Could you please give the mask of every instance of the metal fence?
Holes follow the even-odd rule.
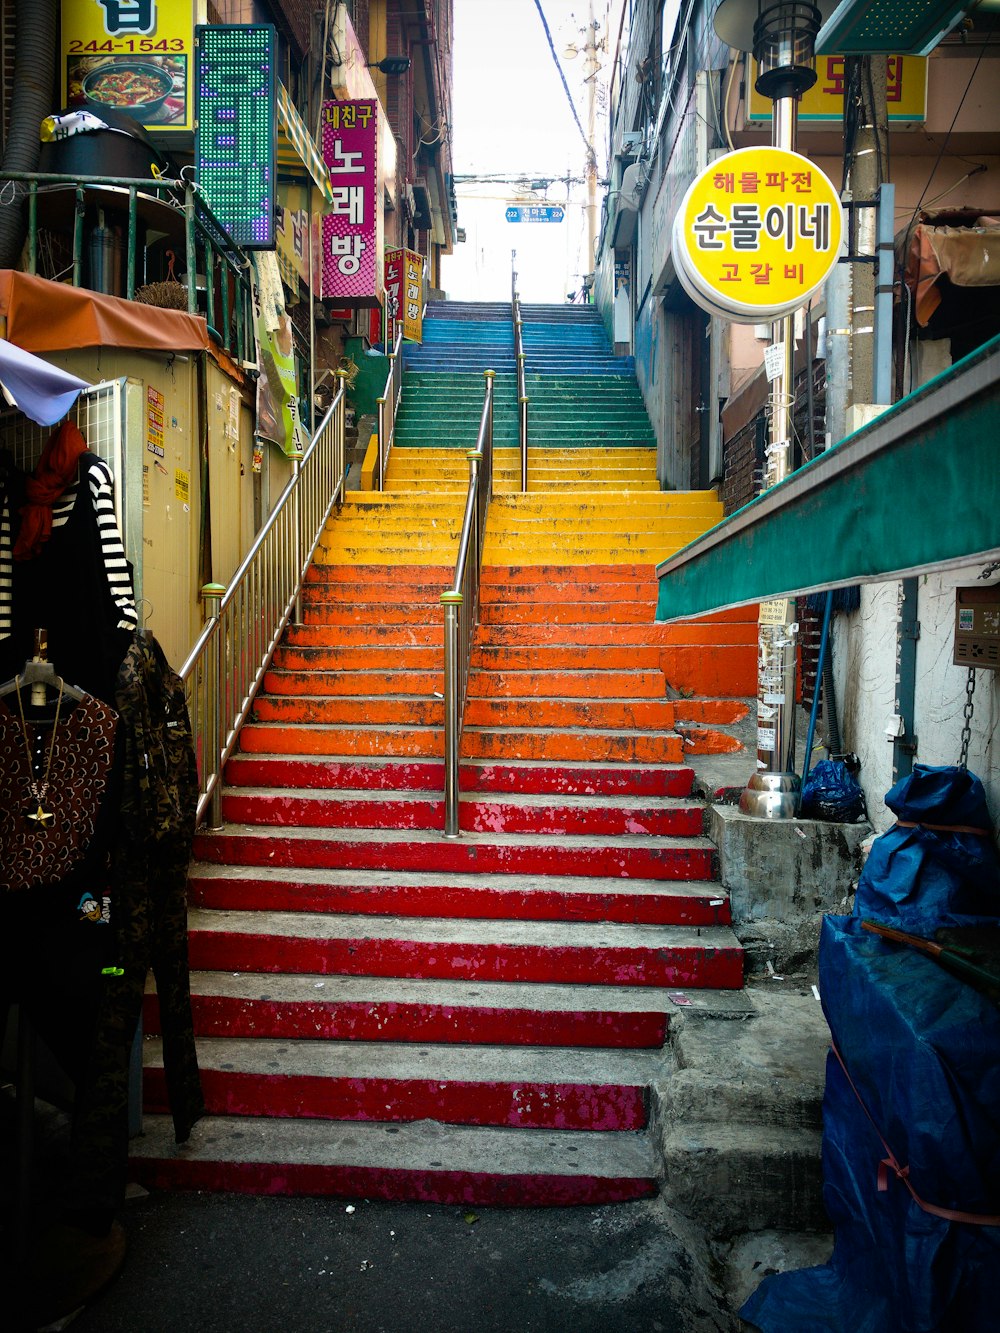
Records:
[[[125,378],[118,378],[93,384],[81,391],[76,403],[67,414],[76,424],[86,440],[88,449],[108,464],[116,483],[114,495],[117,522],[122,536],[126,537],[125,507],[123,499],[125,420]],[[16,466],[24,472],[32,472],[55,427],[36,424],[17,408],[0,413],[0,447],[10,452]]]
[[[221,822],[221,776],[274,652],[287,626],[301,620],[301,587],[333,505],[343,493],[345,473],[344,435],[345,393],[342,375],[339,391],[302,458],[295,463],[293,475],[228,587],[209,585],[203,590],[208,618],[204,630],[180,672],[187,688],[200,778],[199,823],[207,816],[214,827]]]
[[[486,369],[484,402],[476,447],[468,453],[470,476],[454,577],[451,588],[440,595],[444,613],[445,813],[445,837],[459,836],[459,766],[461,737],[470,661],[479,608],[480,576],[487,515],[492,492],[493,464],[493,391],[495,371]]]
[[[97,175],[0,171],[0,183],[13,182],[16,193],[26,199],[28,220],[27,273],[37,275],[40,261],[40,236],[55,228],[70,235],[67,273],[74,287],[81,287],[89,271],[89,284],[110,292],[118,283],[94,281],[98,268],[106,278],[121,257],[123,271],[118,294],[132,301],[145,281],[142,235],[146,228],[177,248],[177,257],[183,266],[183,301],[189,313],[201,312],[227,352],[241,361],[255,357],[252,298],[243,250],[215,217],[196,184],[186,179],[105,177]],[[85,228],[87,215],[95,211],[123,219],[121,228],[100,228],[107,245],[99,245],[95,228]]]

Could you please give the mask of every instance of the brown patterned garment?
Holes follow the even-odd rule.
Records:
[[[95,859],[95,835],[102,805],[109,786],[114,758],[117,714],[108,706],[90,695],[67,709],[65,700],[55,728],[48,724],[39,725],[10,710],[12,695],[0,701],[0,890],[19,891],[62,883],[86,861]],[[31,786],[47,780],[48,786],[41,802],[32,795]],[[33,822],[29,817],[40,805],[53,819]],[[38,758],[29,766],[25,736],[28,750]]]
[[[168,1093],[177,1141],[182,1143],[204,1111],[193,1029],[188,969],[186,893],[199,787],[184,687],[151,634],[136,633],[120,669],[115,696],[120,720],[121,782],[111,860],[115,969],[102,978],[102,996],[95,1012],[95,1041],[87,1086],[77,1096],[72,1161],[67,1190],[76,1216],[97,1216],[109,1221],[124,1200],[127,1171],[128,1070],[148,970],[153,969],[159,998]]]

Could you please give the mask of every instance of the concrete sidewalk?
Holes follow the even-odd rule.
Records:
[[[446,1206],[174,1194],[132,1200],[124,1212],[130,1254],[119,1280],[98,1302],[71,1322],[74,1333],[271,1333],[286,1328],[309,1333],[605,1333],[616,1328],[636,1333],[727,1333],[742,1327],[718,1286],[725,1263],[658,1200],[596,1208],[544,1209],[465,1209]],[[742,1300],[767,1270],[825,1258],[824,1241],[759,1235],[735,1248],[735,1300]]]

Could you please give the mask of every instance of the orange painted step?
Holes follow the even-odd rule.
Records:
[[[367,627],[374,631],[380,627],[439,626],[443,625],[443,613],[439,603],[429,606],[420,604],[408,605],[393,605],[388,603],[383,606],[373,607],[370,603],[354,604],[313,598],[303,600],[303,623],[307,625],[323,625],[341,628]]]
[[[264,675],[264,692],[276,695],[326,695],[370,697],[377,694],[429,696],[442,691],[443,670],[419,671],[371,669],[366,670],[320,669],[311,666],[305,669],[291,670],[272,669]]]
[[[481,593],[484,603],[490,606],[531,601],[540,604],[590,602],[596,600],[604,600],[614,603],[637,600],[655,609],[657,598],[655,581],[598,580],[572,581],[560,578],[537,583],[517,582],[498,583],[481,581]],[[588,567],[580,567],[588,572]]]
[[[437,645],[438,651],[443,653],[443,622],[438,625],[430,624],[407,626],[377,624],[366,626],[341,627],[312,624],[293,627],[287,632],[286,641],[292,646],[335,647],[361,646],[382,644],[398,649],[410,646]]]
[[[355,670],[368,671],[383,669],[424,670],[443,666],[443,648],[441,644],[429,643],[425,645],[379,643],[361,643],[349,646],[304,645],[279,647],[274,656],[275,666],[285,670],[310,670],[318,672],[335,672]],[[291,630],[286,637],[293,637]]]
[[[526,700],[510,696],[503,698],[477,698],[466,703],[465,725],[492,727],[610,728],[669,730],[676,724],[673,704],[667,700],[591,699],[587,700],[552,698]]]
[[[557,696],[588,698],[615,697],[662,699],[666,692],[665,677],[659,669],[623,671],[600,670],[552,671],[542,669],[530,671],[506,671],[497,669],[488,671],[474,671],[469,678],[469,698],[480,698],[516,695],[522,698],[541,698]]]
[[[569,628],[559,625],[532,624],[518,625],[482,625],[477,635],[477,645],[486,646],[513,644],[535,648],[552,644],[592,645],[619,649],[627,654],[629,646],[705,645],[712,648],[729,643],[757,643],[757,625],[730,624],[724,627],[690,623],[681,625],[586,624]]]
[[[597,623],[655,625],[655,602],[631,600],[568,602],[545,602],[525,599],[513,602],[500,602],[483,599],[480,620],[483,625],[504,624],[528,624],[532,623],[573,625]]]
[[[443,701],[432,698],[394,696],[390,697],[348,698],[309,696],[282,697],[263,695],[254,704],[254,719],[259,722],[279,722],[293,724],[344,726],[388,726],[392,727],[443,726]]]
[[[451,585],[454,571],[451,565],[411,565],[401,564],[388,567],[382,564],[332,565],[312,564],[308,570],[305,581],[307,586],[363,588],[368,596],[377,596],[396,601],[404,588],[431,593],[436,586],[441,590]]]
[[[611,647],[600,658],[611,670],[625,666],[660,669],[673,689],[704,695],[743,699],[754,692],[747,686],[756,671],[757,646],[755,641],[744,645],[733,645],[716,649],[708,655],[702,646],[695,645],[674,647],[634,646],[607,660]],[[540,664],[538,649],[507,644],[473,648],[472,670],[500,669],[514,671],[537,669]],[[543,662],[546,669],[588,669],[595,661],[594,648],[565,644],[547,646]]]
[[[441,758],[444,752],[443,727],[319,726],[257,723],[244,725],[240,734],[240,748],[245,753],[371,757],[420,757]]]
[[[462,758],[469,760],[540,760],[551,761],[674,764],[684,761],[685,749],[681,736],[673,732],[627,732],[531,730],[523,729],[518,731],[507,728],[498,731],[467,725],[463,728],[461,748]]]

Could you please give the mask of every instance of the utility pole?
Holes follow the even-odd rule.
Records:
[[[587,265],[589,274],[593,273],[595,261],[597,230],[597,160],[595,140],[596,130],[596,81],[599,68],[597,57],[596,25],[593,0],[588,0],[588,16],[585,46],[585,82],[587,90],[587,153],[586,172],[587,194]]]
[[[855,205],[852,250],[863,259],[852,264],[852,295],[850,317],[850,347],[851,367],[849,404],[875,404],[875,299],[877,280],[877,239],[879,188],[885,177],[888,150],[886,106],[887,57],[867,55],[845,58],[845,97],[853,98],[856,127],[846,183],[850,201]]]

